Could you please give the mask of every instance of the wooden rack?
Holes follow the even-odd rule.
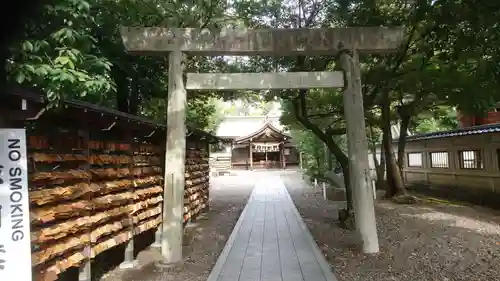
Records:
[[[163,185],[162,148],[151,144],[130,141],[103,140],[97,137],[67,137],[63,146],[44,136],[29,136],[29,180],[31,211],[32,262],[36,281],[55,281],[60,273],[88,262],[100,254],[118,245],[132,241],[133,237],[159,226],[162,218]],[[185,223],[196,219],[209,205],[209,171],[208,154],[204,149],[195,148],[186,150],[184,214]]]
[[[203,149],[189,149],[186,154],[186,169],[185,178],[186,178],[184,195],[184,221],[187,222],[191,220],[195,220],[198,215],[208,207],[209,191],[209,167],[208,156]]]
[[[162,168],[160,159],[161,149],[149,144],[127,143],[113,141],[89,140],[85,150],[85,141],[72,142],[67,139],[66,144],[72,144],[61,152],[53,148],[45,136],[30,136],[29,141],[31,222],[32,256],[32,263],[35,268],[36,280],[45,281],[56,280],[60,273],[91,259],[107,250],[132,239],[134,236],[158,226],[161,222],[161,208],[163,188]]]

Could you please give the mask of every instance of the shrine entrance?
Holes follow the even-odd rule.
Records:
[[[275,150],[273,151],[269,150],[274,147],[263,145],[255,144],[254,151],[252,157],[253,168],[260,169],[272,169],[283,168],[283,161],[281,151]]]
[[[379,251],[372,191],[369,175],[368,158],[368,145],[365,126],[360,67],[358,53],[384,53],[397,51],[404,37],[404,28],[366,27],[337,28],[283,29],[225,29],[214,32],[200,29],[178,29],[131,27],[121,29],[123,41],[127,52],[139,54],[168,54],[169,60],[167,137],[166,146],[163,221],[161,231],[161,251],[166,264],[182,262],[182,241],[183,233],[182,214],[185,173],[184,168],[186,144],[186,114],[187,94],[186,90],[259,90],[282,89],[344,88],[344,108],[347,130],[349,157],[349,175],[354,196],[354,207],[356,214],[356,225],[362,241],[362,248],[365,253],[375,253]],[[184,67],[185,53],[193,55],[233,55],[254,56],[258,55],[285,56],[307,55],[338,56],[342,71],[328,72],[252,73],[187,73],[187,82],[184,86]],[[254,160],[253,145],[249,145],[249,159]]]
[[[243,168],[248,170],[259,169],[285,169],[288,162],[294,162],[294,157],[289,153],[292,145],[290,136],[281,131],[269,122],[266,122],[260,129],[246,136],[235,139],[233,145],[233,158],[235,163],[246,163],[243,167],[240,165],[233,165],[233,168],[239,169]]]

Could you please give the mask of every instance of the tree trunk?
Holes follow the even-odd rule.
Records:
[[[381,107],[382,107],[382,123],[381,125],[383,133],[383,144],[385,155],[386,167],[386,171],[387,179],[386,177],[387,187],[385,197],[390,198],[397,194],[402,193],[406,193],[404,185],[399,168],[395,159],[392,147],[391,119],[390,116],[390,106],[389,93],[384,91]]]
[[[345,154],[331,137],[326,143],[328,150],[332,153],[339,163],[342,169],[344,180],[345,187],[346,191],[347,211],[349,212],[353,212],[353,201],[352,192],[350,184],[349,173],[349,164],[347,156]]]
[[[353,196],[352,191],[350,187],[350,182],[349,171],[349,167],[348,162],[344,163],[343,163],[339,161],[343,171],[343,175],[345,188],[346,202],[346,208],[347,212],[353,212],[354,209],[353,204]]]
[[[327,161],[327,167],[328,171],[331,171],[333,168],[333,159],[331,151],[327,148],[327,155],[326,153]]]
[[[376,147],[377,146],[373,145],[369,147],[371,148],[370,149],[373,157],[374,165],[375,170],[378,170],[380,166],[380,164],[378,160],[377,155]]]
[[[375,136],[374,132],[373,127],[374,126],[370,125],[370,138],[371,142],[370,149],[372,154],[376,175],[377,177],[376,182],[377,190],[379,187],[379,183],[381,183],[384,179],[383,169],[381,169],[381,164],[377,158],[377,153],[376,149],[377,147],[377,143],[375,140]],[[381,145],[381,149],[383,152],[383,145]],[[382,156],[381,159],[382,161]]]
[[[385,180],[386,177],[385,172],[385,167],[386,163],[385,159],[385,150],[383,146],[384,145],[381,145],[380,158],[379,171],[381,175],[381,180]]]
[[[349,163],[346,157],[345,161],[339,161],[340,166],[342,167],[345,189],[346,205],[346,209],[339,209],[338,214],[339,222],[341,227],[350,230],[356,230],[355,215],[353,204],[353,194],[350,183],[349,170]]]
[[[320,155],[316,154],[314,155],[317,167],[317,171],[318,175],[315,177],[319,177],[318,176],[322,177],[322,175],[320,175],[321,171],[321,166]]]
[[[406,139],[408,134],[408,130],[410,123],[411,120],[409,115],[405,114],[404,113],[401,117],[400,130],[400,134],[398,144],[398,160],[397,158],[398,165],[402,179],[403,177],[404,179],[403,174],[404,164],[406,160],[405,148],[406,144]]]
[[[386,165],[387,181],[386,179],[387,185],[385,197],[390,198],[396,195],[401,194],[405,194],[406,192],[405,188],[397,162],[392,151],[385,149]],[[390,140],[389,143],[390,146]]]
[[[378,184],[382,181],[384,176],[382,171],[381,173],[381,165],[377,158],[377,155],[376,146],[373,145],[369,148],[371,148],[372,158],[373,156],[374,167],[376,174],[376,184],[378,189]]]
[[[385,189],[385,182],[386,174],[385,176],[386,171],[385,150],[382,144],[381,146],[380,157],[380,161],[376,171],[377,175],[376,188],[379,189]],[[375,160],[376,158],[376,153],[374,156]]]

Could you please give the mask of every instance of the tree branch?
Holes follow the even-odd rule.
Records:
[[[300,102],[299,105],[300,103],[301,116],[304,116],[302,117],[307,118],[308,115],[306,103],[306,98],[307,90],[300,90],[299,93],[298,98]]]
[[[306,116],[309,118],[317,118],[332,117],[334,115],[341,115],[341,113],[337,111],[333,111],[331,112],[321,113],[313,114]]]
[[[346,134],[346,128],[329,128],[326,130],[326,134],[329,135],[342,135]]]
[[[331,137],[330,137],[317,126],[301,115],[300,108],[301,110],[300,100],[295,98],[292,102],[294,114],[298,122],[304,127],[309,130],[327,145],[328,148],[334,155],[344,168],[348,169],[348,160],[346,155],[334,141]]]
[[[308,17],[305,21],[305,27],[307,28],[311,26],[313,21],[321,9],[319,8],[321,7],[320,3],[316,2],[313,5],[312,9]]]

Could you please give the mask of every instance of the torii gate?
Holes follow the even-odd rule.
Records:
[[[162,254],[167,264],[174,264],[182,261],[182,242],[183,232],[182,215],[184,188],[184,183],[186,100],[186,89],[194,90],[277,89],[337,88],[345,86],[344,97],[344,109],[346,118],[351,182],[353,190],[356,222],[365,253],[375,253],[379,251],[371,183],[369,178],[368,149],[366,135],[359,63],[357,53],[386,53],[396,51],[404,38],[404,29],[399,27],[393,28],[371,27],[299,29],[224,29],[217,32],[190,28],[177,29],[159,28],[126,27],[121,29],[122,38],[126,50],[132,54],[140,54],[169,55],[168,106],[165,179],[164,194],[164,213],[161,242]],[[184,53],[209,56],[218,55],[242,55],[246,56],[265,55],[285,56],[296,55],[333,55],[345,50],[350,51],[341,53],[341,65],[344,72],[248,73],[188,73],[186,87],[183,80],[183,67]],[[348,84],[344,86],[344,73]]]

